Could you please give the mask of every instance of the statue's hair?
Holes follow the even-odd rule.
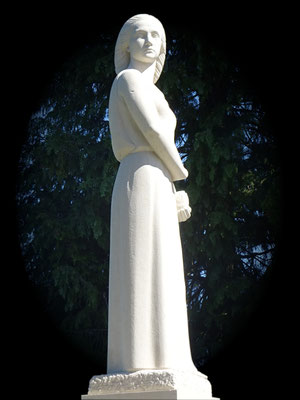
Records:
[[[160,76],[164,65],[166,54],[166,37],[164,29],[160,21],[156,18],[150,15],[146,14],[139,14],[134,16],[127,20],[123,26],[120,31],[116,42],[114,58],[115,68],[116,73],[119,74],[120,72],[128,67],[130,60],[130,55],[127,49],[130,41],[130,36],[137,21],[143,19],[152,19],[161,26],[161,36],[162,42],[160,54],[156,62],[156,66],[154,76],[154,83],[156,83]]]

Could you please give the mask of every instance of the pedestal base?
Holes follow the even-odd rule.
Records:
[[[197,371],[193,372],[187,372],[171,370],[142,370],[131,373],[117,374],[95,376],[90,380],[88,394],[81,397],[82,400],[127,399],[150,399],[183,400],[219,400],[212,397],[211,385],[206,376]]]
[[[111,400],[109,399],[118,400],[116,399],[125,400],[135,400],[133,399],[140,400],[174,400],[183,399],[182,397],[178,397],[178,393],[175,389],[175,391],[165,391],[147,392],[115,394],[107,395],[109,394],[103,395],[84,395],[80,398],[83,400]],[[211,397],[206,399],[201,398],[201,400],[221,400],[215,397]],[[189,400],[189,398],[185,398],[185,400]]]

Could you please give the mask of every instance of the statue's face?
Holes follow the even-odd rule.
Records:
[[[144,19],[135,23],[130,39],[128,49],[131,59],[144,63],[153,63],[157,59],[160,54],[162,41],[161,36],[160,28],[159,24],[152,20]]]

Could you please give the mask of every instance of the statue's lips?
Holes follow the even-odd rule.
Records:
[[[155,50],[151,48],[148,48],[143,51],[146,53],[150,53],[148,52],[155,53]]]

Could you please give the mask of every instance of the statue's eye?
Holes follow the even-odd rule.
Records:
[[[153,33],[152,31],[152,37],[155,38],[159,38],[159,33],[154,31]]]
[[[135,36],[138,38],[144,38],[146,35],[145,31],[142,31],[140,30],[136,32]]]

